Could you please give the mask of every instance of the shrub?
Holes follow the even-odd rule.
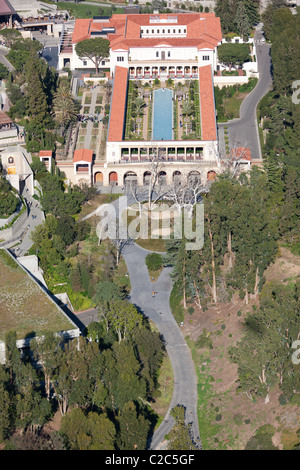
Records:
[[[163,259],[161,255],[157,253],[152,253],[148,255],[147,255],[145,260],[147,267],[149,271],[156,271],[160,269],[163,265]]]
[[[183,308],[181,304],[182,298],[182,291],[180,287],[179,283],[175,283],[172,289],[170,296],[170,306],[172,313],[174,317],[178,324],[184,320],[184,313]]]
[[[194,308],[193,307],[189,307],[188,310],[188,312],[191,316],[194,312]]]
[[[280,405],[286,405],[287,403],[286,397],[282,394],[281,394],[278,399]]]
[[[257,429],[255,434],[254,436],[250,438],[246,445],[245,450],[278,450],[278,448],[274,446],[274,445],[272,441],[272,437],[275,431],[274,427],[271,425],[264,425]]]

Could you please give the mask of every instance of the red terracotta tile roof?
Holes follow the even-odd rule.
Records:
[[[251,161],[251,152],[249,148],[242,147],[238,147],[231,150],[231,156],[236,160],[242,159],[246,160]]]
[[[71,42],[76,43],[91,36],[91,31],[101,31],[103,27],[115,27],[115,33],[110,33],[108,37],[111,43],[111,46],[116,45],[116,40],[126,45],[125,49],[132,47],[152,47],[152,43],[148,41],[155,38],[145,37],[141,38],[141,27],[162,26],[186,26],[186,37],[176,38],[170,38],[166,37],[165,41],[174,40],[178,41],[172,45],[191,46],[198,45],[202,48],[205,42],[209,48],[215,48],[222,39],[220,20],[214,13],[193,13],[183,14],[161,14],[156,16],[165,21],[161,23],[152,23],[151,20],[156,15],[144,14],[133,14],[129,15],[123,14],[114,14],[108,22],[100,22],[90,19],[76,19],[75,26]],[[197,43],[188,43],[192,38]],[[139,42],[130,43],[131,39]],[[174,23],[174,18],[178,19]]]
[[[214,49],[215,45],[207,40],[196,38],[176,38],[172,37],[160,38],[162,37],[157,38],[153,37],[146,38],[132,39],[125,39],[119,36],[118,40],[113,40],[110,44],[112,50],[128,50],[133,47],[137,48],[140,47],[146,47],[150,48],[161,45],[165,45],[184,48],[185,47],[196,47],[199,49]]]
[[[212,70],[210,65],[199,68],[199,80],[200,102],[201,126],[201,132],[202,140],[206,141],[217,140],[216,122],[214,96]]]
[[[40,151],[39,152],[39,156],[42,157],[52,157],[53,152],[50,150],[42,150]]]
[[[112,101],[111,105],[109,125],[108,136],[108,141],[122,141],[123,137],[124,126],[126,106],[127,91],[128,73],[128,69],[124,67],[116,66],[115,71],[113,87]]]
[[[83,161],[88,162],[92,162],[93,158],[93,151],[89,149],[86,149],[82,148],[84,149],[79,149],[75,150],[73,157],[73,162],[78,162]]]
[[[220,20],[214,13],[180,13],[178,14],[161,14],[157,15],[153,14],[148,14],[128,15],[128,18],[126,28],[126,38],[140,37],[140,28],[143,26],[159,26],[163,27],[165,26],[169,27],[176,26],[187,26],[187,38],[198,38],[203,34],[208,34],[221,41],[222,39]],[[160,23],[152,23],[150,19],[156,16],[158,16],[160,20],[165,20]],[[174,18],[178,18],[176,22],[174,22]],[[118,15],[113,15],[113,18]]]
[[[92,20],[90,19],[76,19],[75,24],[75,25],[72,37],[72,43],[76,43],[85,39],[88,39],[90,36],[90,24]]]

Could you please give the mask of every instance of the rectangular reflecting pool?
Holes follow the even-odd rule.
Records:
[[[153,98],[153,111],[152,134],[152,140],[173,140],[173,133],[172,129],[173,121],[173,103],[172,99],[173,95],[173,91],[166,88],[161,88],[154,91]]]

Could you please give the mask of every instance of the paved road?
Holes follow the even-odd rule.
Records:
[[[242,103],[240,110],[240,118],[225,123],[219,124],[219,128],[225,127],[223,125],[228,125],[229,144],[231,148],[240,146],[250,148],[252,159],[262,160],[258,129],[256,115],[256,109],[259,102],[262,98],[269,90],[272,84],[271,66],[270,45],[260,42],[262,34],[259,28],[255,35],[256,46],[257,50],[258,69],[259,73],[259,79],[255,88],[246,98]]]
[[[190,351],[172,314],[169,304],[169,298],[172,288],[172,281],[170,277],[170,268],[164,268],[157,281],[153,284],[150,280],[147,268],[145,264],[145,259],[147,252],[139,247],[135,244],[130,244],[125,247],[123,254],[129,273],[132,288],[130,301],[146,316],[155,323],[162,336],[172,365],[174,377],[174,390],[168,413],[153,437],[151,444],[151,449],[156,449],[162,442],[166,434],[172,429],[174,422],[172,417],[170,417],[170,410],[178,404],[185,406],[186,412],[187,422],[192,424],[194,437],[200,444],[197,411],[197,380],[194,366]],[[151,296],[153,291],[158,292],[154,298]]]
[[[126,245],[122,253],[128,269],[132,289],[130,301],[146,316],[155,323],[162,336],[172,365],[174,376],[174,390],[168,413],[154,435],[151,444],[151,449],[157,449],[162,443],[166,434],[172,429],[174,422],[170,414],[171,409],[178,404],[185,405],[187,422],[192,424],[194,439],[200,444],[197,410],[197,380],[194,365],[190,351],[172,314],[169,304],[169,299],[172,288],[171,268],[164,268],[156,283],[151,283],[145,261],[148,251],[133,243]],[[124,196],[113,202],[118,217],[126,207],[134,202],[133,196]],[[97,311],[93,309],[79,314],[78,318],[86,325],[91,322],[92,318],[96,319]],[[153,299],[152,295],[153,291],[158,292]],[[141,201],[145,197],[141,191]]]
[[[88,325],[94,321],[98,321],[98,309],[96,308],[92,308],[78,313],[76,313],[77,318],[80,320],[83,325],[87,327]]]
[[[10,251],[14,252],[18,256],[22,256],[26,254],[26,253],[30,248],[33,244],[33,242],[30,236],[33,230],[44,221],[44,214],[40,207],[38,202],[33,198],[25,193],[23,195],[29,207],[29,213],[26,222],[19,232],[20,234],[26,229],[25,233],[21,240],[21,243],[15,248]],[[17,234],[13,237],[16,238]]]
[[[7,67],[9,71],[13,72],[14,70],[14,68],[12,64],[7,60],[5,56],[8,54],[9,50],[8,48],[0,48],[0,63],[1,63],[6,67]]]
[[[56,70],[58,66],[58,46],[54,46],[48,47],[46,45],[43,51],[42,56],[48,63],[50,67],[54,67]]]

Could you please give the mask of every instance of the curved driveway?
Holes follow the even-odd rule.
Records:
[[[131,296],[130,300],[138,309],[142,313],[155,323],[164,341],[166,349],[171,362],[174,376],[174,386],[172,399],[167,414],[152,438],[150,449],[157,449],[165,446],[164,437],[173,427],[174,421],[170,414],[171,409],[178,404],[183,405],[186,410],[186,423],[192,423],[193,436],[200,449],[201,445],[199,433],[197,410],[197,378],[191,353],[184,339],[180,329],[172,314],[169,303],[169,299],[173,284],[170,276],[172,268],[164,268],[156,282],[151,282],[145,262],[145,258],[149,252],[132,242],[127,244],[122,250],[122,254],[127,266],[131,284]],[[121,197],[112,203],[116,210],[116,216],[120,218],[121,213],[136,200],[129,195]],[[96,309],[91,309],[78,315],[79,319],[88,324],[97,313]],[[86,219],[98,213],[101,207],[100,207],[84,218]],[[141,192],[139,199],[145,201],[145,195]],[[156,296],[152,297],[152,291],[157,292]]]
[[[270,89],[272,84],[270,45],[261,42],[262,34],[258,29],[255,35],[255,37],[258,65],[259,79],[256,86],[253,90],[242,103],[240,109],[240,118],[224,123],[218,123],[219,128],[224,127],[224,125],[228,125],[229,142],[231,148],[240,146],[250,148],[252,160],[262,160],[256,113],[256,109],[259,102]]]
[[[174,389],[172,398],[168,412],[160,426],[154,434],[151,444],[151,449],[156,449],[163,441],[165,436],[171,429],[174,423],[173,419],[170,415],[170,410],[178,404],[186,406],[186,419],[188,423],[192,423],[193,434],[196,442],[200,443],[197,412],[197,380],[194,366],[190,351],[182,335],[179,327],[172,314],[169,304],[169,299],[172,288],[172,281],[170,277],[171,268],[164,268],[156,283],[151,282],[145,262],[147,252],[133,243],[126,246],[122,254],[127,265],[132,288],[130,301],[146,316],[155,323],[165,343],[166,349],[172,365],[174,376]],[[158,292],[154,298],[151,296],[153,291]]]
[[[151,282],[145,262],[145,258],[149,252],[141,248],[134,243],[129,243],[124,247],[122,254],[128,269],[131,285],[131,302],[146,316],[155,323],[164,340],[167,352],[171,362],[174,376],[174,386],[172,399],[166,416],[152,438],[151,449],[156,449],[163,443],[165,435],[170,431],[174,424],[174,420],[170,415],[170,410],[178,404],[183,405],[186,409],[186,423],[192,423],[193,436],[195,441],[200,447],[200,443],[197,410],[197,378],[191,353],[181,333],[180,328],[174,318],[169,305],[169,299],[173,284],[170,276],[172,268],[164,268],[156,282]],[[126,207],[134,202],[133,198],[124,196],[113,202],[118,218]],[[157,292],[156,296],[152,297],[152,291]],[[143,194],[140,199],[143,200]]]

